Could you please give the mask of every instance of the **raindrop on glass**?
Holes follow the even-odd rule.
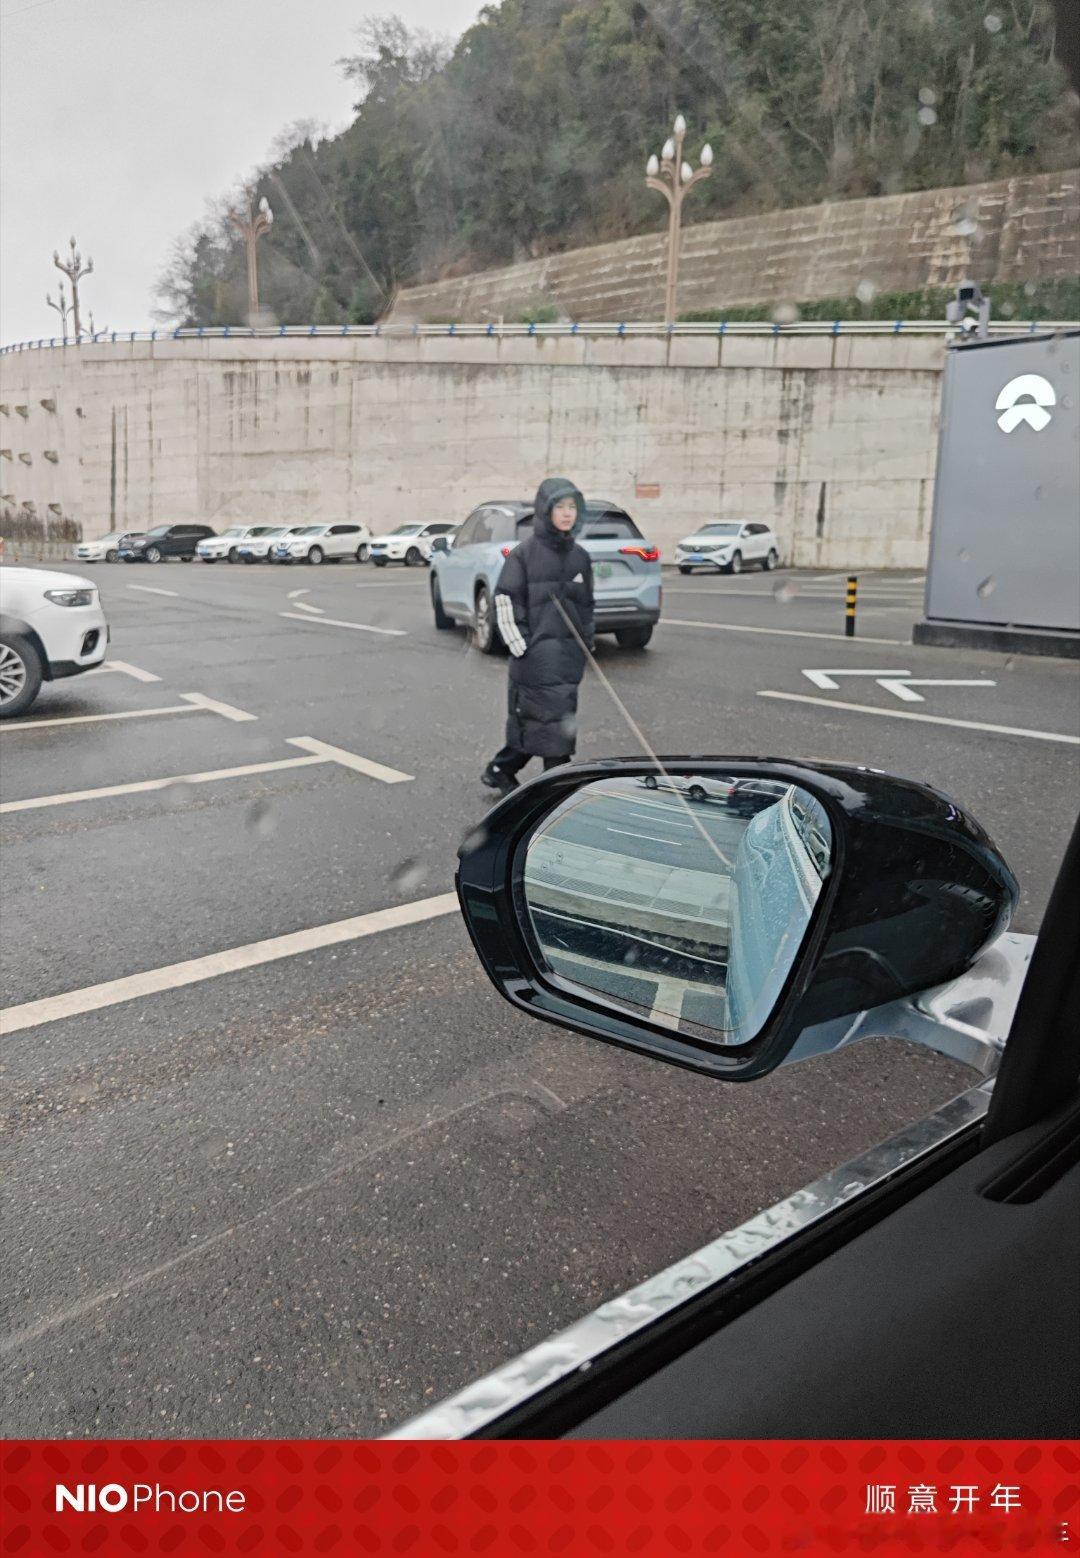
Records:
[[[267,837],[275,831],[276,822],[272,814],[271,804],[269,800],[264,798],[259,798],[252,802],[245,811],[245,826],[258,837]]]
[[[1004,671],[1011,671],[1015,670],[1017,663],[1016,656],[1011,656],[1005,659],[1003,667]]]
[[[782,325],[793,324],[799,320],[800,314],[799,310],[795,304],[790,302],[781,302],[776,305],[772,313],[773,322]]]
[[[918,97],[921,104],[925,106],[934,106],[937,101],[937,95],[934,89],[928,87],[924,87],[919,90]]]
[[[953,231],[957,236],[968,237],[972,236],[978,232],[978,225],[971,217],[962,217],[953,224]]]
[[[869,304],[875,296],[878,289],[875,283],[867,278],[858,283],[856,290],[856,296],[860,303],[865,304]]]
[[[163,797],[169,805],[178,807],[186,805],[192,802],[195,793],[194,788],[191,784],[179,781],[167,786],[163,791]]]
[[[966,548],[962,548],[957,555],[959,561],[966,563],[971,560],[971,556],[970,551]]]
[[[482,847],[487,841],[488,836],[486,827],[481,825],[466,833],[463,837],[459,846],[461,854],[474,851]]]
[[[917,117],[920,123],[925,127],[933,126],[937,121],[938,117],[934,108],[924,105],[918,109]]]
[[[990,12],[985,15],[983,22],[984,27],[988,33],[995,34],[1000,33],[1003,27],[1003,22],[1001,17],[995,13]]]
[[[981,599],[986,599],[993,593],[996,587],[996,581],[993,576],[988,576],[979,583],[976,588],[976,594]]]
[[[790,581],[785,581],[775,585],[772,592],[774,601],[782,605],[788,604],[795,598],[797,593],[795,585]]]
[[[415,857],[406,857],[395,867],[390,876],[390,885],[398,890],[410,891],[418,887],[424,879],[425,869],[421,861]]]

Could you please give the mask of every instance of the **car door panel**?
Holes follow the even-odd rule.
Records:
[[[579,1419],[569,1436],[589,1438],[1069,1438],[1080,1429],[1080,1164],[1075,1163],[1030,1204],[994,1202],[984,1193],[988,1184],[1061,1125],[1060,1117],[977,1153],[932,1186],[609,1404]],[[1072,1112],[1073,1142],[1080,1121]]]

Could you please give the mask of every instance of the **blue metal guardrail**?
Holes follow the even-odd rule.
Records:
[[[670,336],[687,337],[738,335],[938,335],[955,338],[958,329],[945,321],[848,321],[837,320],[787,323],[734,321],[709,323],[685,322],[669,325],[653,322],[523,324],[473,323],[376,325],[246,327],[238,326],[161,329],[146,331],[84,333],[78,336],[44,338],[0,347],[0,355],[32,350],[91,346],[104,343],[162,342],[197,339],[261,339],[311,337],[405,338],[410,337],[551,337],[580,336],[606,338]],[[1080,328],[1078,321],[1012,321],[991,321],[990,332],[994,336],[1027,335]]]

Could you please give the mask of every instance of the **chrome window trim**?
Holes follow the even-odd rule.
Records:
[[[993,1085],[992,1078],[955,1098],[940,1109],[754,1217],[589,1314],[384,1436],[391,1440],[460,1440],[488,1427],[515,1408],[574,1373],[587,1371],[599,1356],[713,1286],[718,1285],[766,1255],[985,1118]]]

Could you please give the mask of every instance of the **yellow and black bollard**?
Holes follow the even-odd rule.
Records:
[[[855,636],[857,591],[858,583],[857,576],[847,576],[845,619],[845,636],[851,638]]]

